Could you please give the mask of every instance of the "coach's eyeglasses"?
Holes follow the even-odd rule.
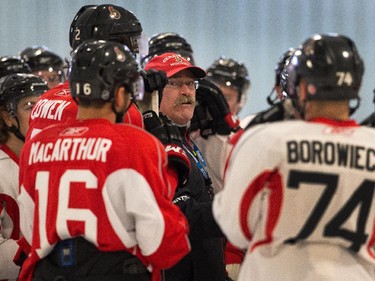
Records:
[[[197,89],[199,84],[198,81],[190,80],[192,81],[185,81],[169,79],[167,85],[173,88],[178,89],[185,85],[191,90],[195,90]]]

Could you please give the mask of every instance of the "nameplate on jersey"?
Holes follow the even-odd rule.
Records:
[[[287,156],[288,164],[295,164],[299,163],[306,164],[315,164],[349,168],[354,169],[371,171],[375,171],[375,149],[371,147],[360,146],[329,141],[325,142],[317,140],[296,140],[286,142]]]
[[[102,138],[76,138],[60,138],[53,142],[42,142],[38,141],[31,144],[30,152],[28,162],[29,165],[39,163],[58,161],[83,161],[87,160],[96,161],[107,163],[107,154],[112,145],[112,141],[110,139]]]

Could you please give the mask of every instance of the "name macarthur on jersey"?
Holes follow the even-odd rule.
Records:
[[[28,162],[29,165],[41,162],[63,161],[86,160],[100,161],[105,163],[107,160],[107,153],[110,149],[112,145],[112,141],[110,139],[102,138],[66,138],[62,139],[59,139],[55,142],[42,143],[39,141],[32,144]]]
[[[347,144],[309,140],[302,140],[298,141],[287,141],[287,147],[288,163],[292,164],[297,163],[306,163],[319,164],[332,165],[362,170],[373,171],[375,170],[375,150],[372,148]]]

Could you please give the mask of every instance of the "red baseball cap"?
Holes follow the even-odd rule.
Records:
[[[168,78],[181,71],[187,69],[191,70],[195,78],[202,78],[206,76],[206,72],[201,67],[193,66],[190,62],[180,55],[172,52],[168,52],[152,58],[145,66],[145,70],[153,69],[165,72]]]

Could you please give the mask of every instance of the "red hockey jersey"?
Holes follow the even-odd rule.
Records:
[[[163,145],[154,137],[145,131],[134,126],[115,124],[103,119],[79,121],[72,119],[63,124],[46,128],[25,144],[20,160],[20,195],[18,199],[20,204],[21,229],[26,239],[31,245],[31,253],[22,268],[19,280],[31,280],[33,270],[37,262],[48,255],[59,240],[82,236],[102,251],[128,251],[139,257],[149,268],[168,268],[181,259],[191,249],[187,237],[188,228],[186,220],[177,207],[170,202],[175,188],[170,184],[170,176],[167,170],[167,160]]]

